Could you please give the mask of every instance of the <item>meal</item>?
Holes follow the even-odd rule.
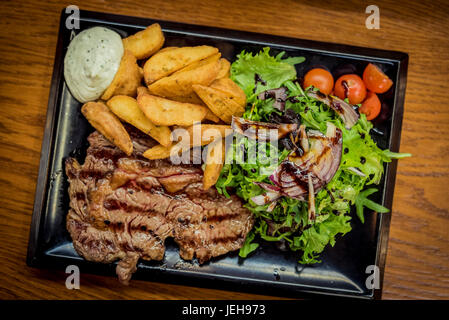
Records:
[[[394,84],[375,64],[368,64],[361,76],[353,70],[341,72],[336,78],[325,66],[313,68],[299,79],[294,66],[304,61],[303,57],[286,57],[284,52],[273,55],[268,47],[259,52],[241,52],[232,63],[223,57],[217,48],[207,45],[191,47],[164,47],[165,39],[161,26],[154,24],[124,39],[114,31],[99,26],[80,32],[70,43],[65,59],[64,75],[70,92],[82,105],[81,112],[95,130],[88,138],[89,145],[83,165],[73,158],[66,159],[65,168],[69,183],[70,208],[66,224],[77,252],[88,261],[107,263],[118,261],[116,272],[121,282],[128,283],[140,260],[163,260],[166,239],[171,237],[178,244],[180,257],[185,260],[197,259],[200,264],[239,249],[239,257],[246,258],[258,248],[261,241],[274,242],[281,250],[300,251],[299,263],[310,264],[319,262],[319,255],[328,244],[334,246],[337,236],[350,232],[350,207],[354,204],[357,216],[363,221],[364,207],[379,212],[389,210],[367,198],[378,189],[365,187],[380,182],[384,163],[410,155],[380,150],[370,136],[371,121],[382,113],[382,95]]]
[[[71,42],[68,48],[64,61],[64,72],[65,80],[73,96],[80,102],[85,102],[98,99],[109,86],[118,70],[124,53],[124,49],[121,38],[117,33],[106,28],[100,27],[95,27],[86,30],[77,35]]]
[[[164,242],[167,237],[172,237],[179,246],[182,259],[191,260],[195,255],[201,264],[212,258],[240,248],[253,225],[253,217],[249,210],[243,207],[243,202],[236,196],[227,197],[220,195],[212,188],[204,190],[202,186],[203,173],[200,167],[193,165],[174,165],[168,160],[146,160],[143,156],[145,150],[154,146],[156,142],[148,136],[135,129],[127,127],[133,146],[133,152],[128,156],[97,131],[91,134],[88,139],[90,145],[83,166],[71,157],[66,162],[66,172],[69,179],[70,210],[67,219],[67,226],[76,249],[83,257],[90,261],[109,263],[120,260],[117,266],[117,274],[121,282],[127,283],[134,272],[139,258],[147,260],[162,260],[164,256]]]

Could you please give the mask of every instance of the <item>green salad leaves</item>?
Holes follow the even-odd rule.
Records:
[[[238,56],[238,60],[233,63],[231,67],[231,77],[245,92],[248,97],[259,93],[268,89],[280,87],[285,81],[294,79],[296,76],[296,71],[294,65],[303,62],[305,59],[301,57],[282,59],[284,52],[279,53],[276,57],[270,56],[268,47],[266,47],[258,54],[254,55],[251,53],[243,52]],[[255,73],[265,82],[257,85],[256,91],[252,91],[256,88],[255,79]]]
[[[293,109],[307,128],[326,132],[326,122],[331,122],[343,132],[343,150],[340,166],[332,180],[316,194],[315,200],[317,217],[315,221],[308,221],[308,202],[301,201],[285,197],[280,198],[272,211],[267,211],[269,204],[261,206],[256,205],[251,201],[252,197],[262,194],[265,191],[253,182],[271,183],[269,177],[280,163],[289,155],[289,150],[252,140],[242,137],[236,137],[231,146],[235,150],[228,155],[234,159],[227,159],[216,185],[218,191],[229,197],[228,191],[232,190],[246,202],[246,207],[255,215],[255,224],[253,229],[248,235],[238,255],[245,257],[258,248],[260,241],[276,242],[280,246],[300,253],[299,263],[310,264],[320,262],[319,255],[328,244],[334,246],[338,235],[342,236],[351,230],[351,207],[355,205],[356,213],[360,220],[364,222],[364,208],[380,212],[389,212],[386,208],[367,198],[378,190],[371,187],[365,190],[366,186],[379,184],[384,170],[384,163],[389,162],[393,159],[410,156],[410,154],[400,154],[378,148],[370,135],[372,125],[362,113],[358,122],[348,131],[338,115],[322,103],[307,96],[299,84],[295,82],[296,74],[294,65],[304,61],[303,57],[282,59],[284,52],[271,56],[267,47],[257,54],[242,52],[231,66],[231,78],[246,92],[248,105],[243,117],[250,120],[269,122],[270,115],[274,113],[282,114],[279,110],[273,107],[273,99],[261,100],[257,98],[258,93],[283,86],[287,88],[288,96],[293,98],[286,101],[285,110]],[[237,163],[235,158],[239,150],[250,148],[255,143],[270,156],[277,151],[278,159],[274,165],[257,160],[253,163]]]

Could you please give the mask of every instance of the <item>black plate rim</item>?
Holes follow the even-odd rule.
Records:
[[[398,85],[395,90],[394,105],[394,110],[390,140],[390,150],[397,152],[399,148],[403,115],[408,62],[409,58],[408,54],[404,52],[370,48],[280,36],[206,26],[180,23],[176,22],[90,11],[81,10],[81,21],[85,21],[120,26],[144,26],[157,22],[162,24],[162,30],[178,33],[262,45],[274,47],[279,46],[286,48],[290,47],[303,50],[319,50],[326,54],[344,56],[355,59],[361,58],[399,63],[398,75],[395,81]],[[61,97],[63,78],[62,72],[63,58],[62,53],[63,49],[62,30],[65,26],[65,9],[62,9],[51,82],[44,133],[42,143],[38,177],[37,182],[31,222],[26,262],[28,266],[37,267],[53,268],[51,261],[56,262],[54,258],[45,257],[37,249],[41,240],[40,227],[45,203],[48,193],[48,185],[50,178],[51,161],[53,157],[55,138],[55,114]],[[379,267],[381,276],[379,289],[374,289],[371,295],[359,295],[351,293],[307,290],[301,290],[300,294],[304,296],[329,295],[337,297],[345,297],[371,299],[380,299],[382,294],[383,280],[387,251],[391,214],[379,214],[379,230],[376,254],[376,263]],[[386,168],[385,177],[386,181],[382,196],[384,205],[391,209],[396,175],[397,161],[393,160]],[[228,279],[231,283],[238,284],[245,291],[254,291],[250,288],[246,288],[241,279]],[[187,279],[183,281],[188,285],[198,285]],[[180,275],[181,279],[190,277],[185,273]],[[223,278],[219,281],[225,286],[227,281]],[[283,290],[277,290],[277,294],[284,295]],[[162,277],[166,280],[170,277]],[[255,284],[254,280],[249,283]],[[228,290],[233,290],[230,286]]]

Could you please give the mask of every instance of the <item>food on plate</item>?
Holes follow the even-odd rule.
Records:
[[[280,139],[284,137],[288,134],[297,130],[299,126],[295,123],[283,123],[279,124],[273,123],[261,122],[248,120],[241,118],[236,117],[232,116],[232,127],[234,131],[242,135],[254,140],[265,141],[272,140],[276,140]]]
[[[139,94],[137,98],[138,105],[148,119],[156,125],[163,126],[171,126],[175,125],[184,126],[189,126],[204,119],[207,113],[207,108],[203,106],[189,103],[185,103],[171,100],[149,94]]]
[[[372,120],[376,118],[380,113],[381,109],[381,103],[378,97],[374,92],[368,91],[366,97],[358,111],[366,115],[367,120]]]
[[[218,62],[218,68],[217,66],[218,71],[220,69],[220,65],[219,60],[221,56],[220,52],[217,53],[212,55],[204,59],[193,62],[179,70],[174,72],[172,75],[174,75],[187,71],[193,70],[205,65],[212,63]]]
[[[366,95],[353,90],[363,88],[363,82],[358,75],[342,75],[335,85],[336,90],[346,79],[349,91],[339,98],[322,92],[314,86],[302,88],[293,65],[304,61],[300,57],[284,59],[284,54],[270,55],[268,47],[257,53],[241,52],[231,66],[231,79],[243,89],[247,97],[246,109],[241,117],[233,117],[233,129],[241,134],[235,137],[226,153],[226,160],[215,186],[219,193],[226,195],[232,190],[247,203],[246,207],[254,214],[255,223],[239,253],[244,258],[257,249],[261,241],[268,241],[300,254],[299,264],[318,264],[320,254],[329,244],[333,246],[338,238],[351,230],[351,206],[355,206],[357,216],[363,222],[365,209],[384,213],[389,210],[368,198],[377,188],[365,188],[380,183],[386,161],[411,156],[380,149],[370,136],[372,124],[363,113],[359,115],[351,101],[362,102]],[[248,154],[254,145],[271,156],[271,161],[239,162],[239,154]],[[278,128],[278,135],[269,139],[263,129]],[[283,130],[288,134],[279,134]],[[353,84],[351,79],[358,79]],[[349,98],[349,103],[342,99]]]
[[[116,73],[113,80],[101,97],[102,100],[107,100],[116,95],[126,95],[134,97],[136,95],[137,89],[141,84],[142,77],[142,73],[138,65],[137,66],[136,58],[129,50],[125,50],[124,54],[121,61],[119,68]]]
[[[156,145],[143,153],[144,157],[151,160],[161,159],[165,159],[175,154],[180,154],[183,152],[192,148],[203,146],[224,138],[233,133],[229,125],[221,125],[203,124],[199,123],[186,128],[179,128],[179,131],[175,129],[172,133],[172,141],[177,142],[171,146]]]
[[[288,97],[287,96],[287,89],[284,87],[278,87],[280,88],[266,90],[258,94],[258,99],[262,100],[273,99],[273,108],[277,109],[280,111],[284,111],[285,109],[285,105]]]
[[[244,109],[246,105],[246,96],[244,92],[235,82],[228,78],[221,78],[214,80],[210,85],[211,88],[219,90],[226,93],[241,106],[242,109]]]
[[[221,121],[219,117],[214,114],[210,109],[207,109],[207,112],[205,117],[204,120],[208,120],[213,122],[215,123],[219,123]]]
[[[223,139],[217,139],[212,143],[208,145],[207,151],[207,155],[204,172],[203,179],[203,190],[209,190],[213,186],[214,186],[217,181],[219,177],[224,164],[225,158],[225,144]]]
[[[128,157],[97,131],[88,136],[89,146],[83,165],[73,158],[66,159],[65,168],[69,182],[70,209],[66,221],[67,228],[73,240],[73,244],[77,252],[88,261],[107,263],[118,261],[116,272],[121,282],[128,283],[136,268],[139,259],[148,260],[162,260],[165,252],[165,240],[171,236],[178,245],[180,258],[191,261],[195,256],[201,264],[212,258],[237,250],[243,245],[246,236],[253,226],[253,216],[250,211],[243,207],[243,202],[236,196],[226,197],[217,193],[213,187],[206,191],[202,187],[203,174],[200,165],[174,165],[168,160],[143,160],[142,153],[155,144],[151,138],[131,128],[129,132],[134,146],[133,153]],[[90,175],[94,167],[96,175]]]
[[[99,101],[100,102],[88,102],[82,106],[81,111],[91,125],[101,133],[127,155],[131,154],[133,150],[133,146],[129,135],[120,121],[103,102]]]
[[[219,71],[218,55],[215,55],[210,58],[206,58],[204,62],[202,61],[196,62],[177,72],[169,76],[163,78],[149,85],[148,88],[151,94],[182,102],[199,103],[200,101],[194,92],[193,85],[201,85],[208,86],[216,77]]]
[[[172,148],[171,146],[156,145],[146,150],[143,154],[143,156],[148,159],[151,160],[165,159],[170,157]]]
[[[123,44],[120,35],[114,31],[103,27],[94,27],[81,32],[73,38],[69,45],[64,61],[64,77],[67,85],[71,93],[76,99],[82,103],[98,99],[109,86],[113,80],[118,69],[124,52]]]
[[[160,53],[174,49],[179,48],[177,47],[171,46],[173,47],[165,47],[159,50],[158,53]]]
[[[240,116],[244,113],[244,108],[236,101],[234,99],[233,95],[226,92],[209,87],[197,84],[192,86],[194,91],[213,113],[226,123],[230,124],[232,119],[232,115]]]
[[[220,69],[217,75],[217,79],[224,78],[228,78],[230,75],[230,68],[231,64],[230,63],[227,59],[223,58],[219,59]]]
[[[144,67],[144,78],[147,85],[149,85],[156,81],[173,73],[187,66],[192,63],[206,58],[214,54],[218,53],[218,49],[210,46],[198,46],[194,47],[184,47],[176,48],[159,52],[146,61]]]
[[[328,122],[327,124],[326,134],[323,134],[319,131],[313,130],[309,130],[306,134],[308,149],[300,155],[293,153],[283,160],[279,166],[270,177],[271,180],[278,189],[277,192],[280,197],[284,195],[290,198],[304,201],[307,194],[309,194],[308,219],[311,221],[316,219],[315,214],[315,208],[310,204],[310,200],[314,198],[314,194],[331,181],[335,174],[340,164],[342,147],[342,135],[341,130],[335,127],[332,123]],[[251,199],[255,202],[256,197]],[[272,192],[274,191],[267,188]]]
[[[354,105],[361,103],[365,99],[366,95],[366,88],[364,83],[362,79],[358,75],[354,74],[349,74],[339,77],[335,83],[334,94],[341,99],[349,98],[349,103]]]
[[[232,133],[231,126],[227,125],[203,124],[199,123],[186,128],[185,132],[181,133],[183,136],[185,133],[188,138],[188,141],[182,141],[181,142],[176,135],[173,138],[174,141],[179,141],[182,145],[186,145],[190,148],[207,145],[217,139],[221,139],[227,136]]]
[[[345,125],[346,128],[349,129],[359,120],[359,116],[352,106],[348,103],[334,96],[330,95],[325,95],[319,91],[313,92],[315,91],[310,91],[306,93],[308,97],[315,99],[323,103],[335,111],[340,117]]]
[[[393,83],[391,79],[378,67],[370,62],[366,67],[363,73],[363,80],[368,90],[369,90],[375,93],[384,93],[389,90]]]
[[[239,85],[244,91],[248,98],[253,94],[259,94],[265,90],[280,88],[284,82],[295,77],[296,73],[295,65],[303,62],[306,58],[302,57],[291,57],[283,59],[285,52],[281,52],[275,56],[269,55],[270,48],[264,47],[261,52],[254,54],[250,52],[243,51],[238,55],[238,59],[231,64],[231,79]]]
[[[295,65],[305,61],[304,57],[285,57],[285,51],[272,56],[268,47],[257,53],[242,51],[231,65],[214,46],[163,47],[164,36],[159,25],[155,24],[121,41],[113,31],[102,28],[85,30],[73,40],[66,55],[67,81],[71,91],[79,101],[89,100],[80,110],[96,130],[88,139],[90,145],[83,165],[71,158],[66,161],[66,172],[69,179],[70,210],[66,221],[77,252],[89,261],[108,263],[119,260],[116,271],[121,282],[128,283],[139,259],[163,260],[166,238],[172,237],[179,246],[181,259],[192,260],[195,256],[200,263],[237,249],[243,259],[256,250],[262,241],[275,242],[288,250],[300,252],[299,263],[316,264],[326,246],[351,230],[351,205],[363,223],[365,208],[383,213],[389,210],[367,198],[378,189],[366,187],[380,183],[385,163],[411,155],[381,150],[369,135],[373,125],[370,121],[379,115],[386,98],[375,93],[387,92],[393,83],[376,65],[368,64],[361,79],[354,65],[344,65],[336,68],[337,82],[326,68],[314,68],[298,78]],[[100,64],[108,62],[105,71],[98,71],[98,64],[80,60],[93,57]],[[141,70],[136,60],[150,57]],[[179,165],[174,155],[185,156]],[[252,157],[252,150],[257,150],[258,156]],[[74,68],[79,61],[81,69]]]
[[[147,87],[146,87],[141,86],[137,88],[137,96],[141,95],[142,94],[150,94]]]
[[[332,75],[329,71],[322,68],[314,68],[307,72],[304,77],[304,88],[309,88],[307,87],[312,86],[318,89],[325,94],[329,94],[332,92],[334,85],[334,80]]]
[[[163,45],[165,39],[163,33],[159,24],[156,23],[149,26],[144,30],[138,32],[124,39],[123,40],[123,45],[125,49],[130,51],[137,59],[141,59],[148,58],[159,50]]]
[[[124,121],[132,125],[153,138],[162,145],[167,147],[171,145],[171,131],[169,127],[165,126],[156,126],[149,120],[138,106],[136,99],[128,96],[118,95],[107,101],[107,105],[115,115]]]

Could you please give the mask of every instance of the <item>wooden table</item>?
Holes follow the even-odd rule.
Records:
[[[386,267],[383,299],[437,298],[449,298],[449,150],[449,43],[447,32],[449,25],[449,7],[446,1],[389,4],[382,1],[374,2],[380,7],[380,30],[368,30],[365,26],[367,4],[346,0],[319,5],[317,0],[304,5],[296,1],[253,1],[203,1],[185,0],[177,2],[169,1],[94,0],[76,3],[83,9],[249,31],[407,52],[410,59],[401,146],[401,152],[413,152],[413,158],[400,161],[398,168]],[[60,13],[71,1],[3,1],[0,6],[0,299],[93,299],[219,299],[236,298],[251,299],[272,298],[267,296],[138,281],[133,281],[129,287],[120,286],[115,278],[87,275],[82,276],[81,290],[68,291],[64,286],[66,273],[34,269],[26,266],[25,260],[45,119]]]

